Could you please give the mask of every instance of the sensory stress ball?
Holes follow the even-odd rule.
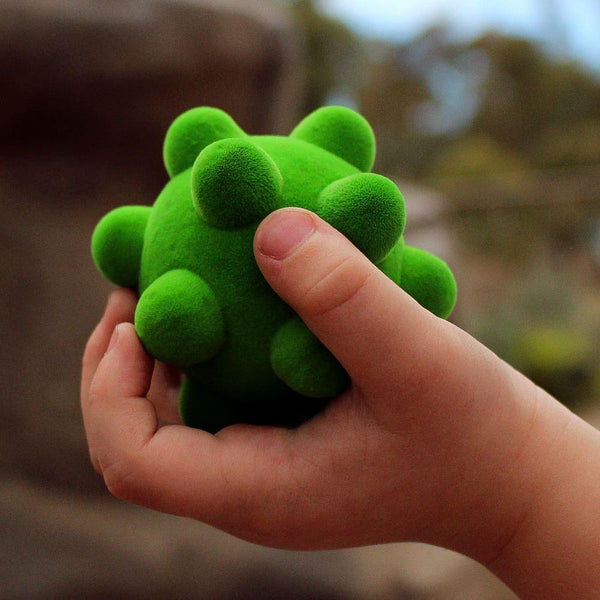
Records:
[[[294,206],[312,210],[348,237],[375,265],[431,312],[446,319],[456,301],[456,283],[450,270],[441,259],[404,243],[405,206],[397,186],[384,176],[370,173],[375,158],[375,141],[371,127],[363,117],[346,107],[321,107],[303,120],[288,136],[248,136],[225,111],[208,107],[193,108],[178,117],[167,131],[164,147],[164,160],[170,179],[153,206],[124,206],[111,211],[98,223],[92,238],[92,258],[102,274],[116,285],[134,288],[140,294],[135,316],[135,328],[146,350],[157,359],[180,368],[184,375],[179,402],[183,423],[213,432],[235,422],[294,426],[309,418],[350,384],[346,372],[292,310],[269,288],[253,257],[253,237],[260,221],[277,208]]]

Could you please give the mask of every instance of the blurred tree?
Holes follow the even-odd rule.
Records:
[[[547,267],[538,264],[536,271],[520,270],[523,280],[521,287],[507,294],[504,298],[491,300],[493,310],[482,306],[469,315],[469,326],[479,339],[529,377],[564,403],[575,408],[597,398],[599,393],[600,369],[597,359],[600,348],[600,315],[597,295],[572,269],[550,272]]]
[[[551,167],[567,167],[596,165],[600,164],[600,117],[583,118],[572,123],[554,122],[542,127],[531,146],[532,160],[542,166]]]
[[[597,364],[600,324],[586,298],[598,295],[599,281],[591,259],[594,212],[600,216],[600,80],[597,75],[553,52],[548,54],[536,42],[490,32],[472,41],[457,40],[443,27],[434,27],[409,43],[396,45],[382,43],[370,45],[368,75],[359,94],[360,108],[376,130],[379,152],[378,167],[391,174],[423,179],[441,191],[449,203],[450,224],[470,262],[471,275],[483,272],[480,283],[496,291],[489,298],[465,299],[469,307],[461,325],[567,404],[592,399],[600,390],[600,370]],[[463,281],[462,297],[482,292]],[[521,289],[525,296],[515,298],[510,290]],[[557,314],[547,314],[551,307]]]
[[[380,43],[370,52],[368,73],[360,90],[359,106],[375,128],[379,138],[380,164],[387,171],[420,177],[437,174],[465,176],[470,170],[482,175],[517,168],[600,163],[600,80],[578,64],[544,52],[535,42],[490,32],[471,42],[457,41],[446,28],[438,25],[408,43],[396,45]],[[464,163],[472,163],[474,168],[466,167]]]
[[[379,40],[361,40],[338,22],[321,14],[316,0],[295,0],[292,7],[305,38],[306,89],[304,112],[333,100],[357,106],[374,128],[378,147],[376,170],[392,176],[424,180],[438,189],[448,201],[449,223],[470,266],[469,281],[461,281],[461,293],[465,307],[461,325],[568,405],[574,406],[600,394],[600,370],[597,363],[600,335],[598,304],[588,300],[598,296],[599,283],[592,256],[593,224],[600,222],[600,78],[559,53],[569,44],[552,0],[543,0],[551,38],[561,38],[547,53],[539,43],[490,31],[471,41],[458,39],[444,26],[435,26],[409,42],[396,44]],[[590,206],[595,206],[598,217],[595,221]]]
[[[305,70],[306,82],[302,109],[304,114],[330,101],[358,107],[375,129],[378,142],[377,170],[395,175],[421,178],[484,175],[525,169],[600,163],[600,80],[581,66],[544,51],[535,41],[489,32],[473,41],[457,40],[445,25],[434,26],[409,42],[397,44],[375,40],[364,40],[339,21],[322,13],[316,0],[287,0],[304,38]],[[557,24],[556,7],[544,1],[549,22]]]
[[[372,44],[370,49],[371,63],[359,95],[360,110],[369,121],[375,130],[378,150],[377,169],[399,175],[413,174],[419,172],[421,164],[428,162],[431,151],[431,146],[435,146],[434,140],[414,124],[418,109],[433,98],[421,72],[412,72],[407,68],[404,54],[407,49],[402,47],[392,50],[382,46]]]
[[[377,169],[399,176],[417,176],[422,174],[424,166],[430,164],[437,154],[447,143],[447,132],[438,126],[443,110],[444,99],[438,95],[439,87],[440,59],[445,56],[446,44],[446,31],[440,27],[434,27],[409,43],[396,45],[382,42],[371,42],[368,47],[368,65],[367,74],[359,91],[358,98],[359,108],[373,126],[378,142]]]
[[[298,24],[304,39],[305,78],[306,82],[302,109],[304,115],[332,100],[341,98],[350,104],[361,81],[361,73],[365,72],[363,41],[347,27],[336,19],[325,16],[316,6],[314,0],[292,0],[291,5],[292,13]]]
[[[468,178],[487,176],[491,173],[498,173],[509,172],[513,173],[521,171],[527,163],[523,156],[516,152],[503,147],[494,139],[480,132],[464,134],[440,152],[436,160],[427,170],[429,175],[435,178],[453,177]]]
[[[559,124],[566,128],[600,117],[600,82],[578,65],[546,54],[531,41],[507,37],[494,33],[490,33],[473,42],[469,47],[481,50],[488,59],[488,73],[481,89],[481,97],[477,113],[467,131],[486,134],[503,145],[518,150],[531,157],[533,163],[537,163],[535,150],[540,138],[548,128]],[[573,130],[572,134],[575,139],[578,133]]]

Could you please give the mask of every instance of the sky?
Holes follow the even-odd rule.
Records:
[[[401,41],[410,39],[434,23],[446,22],[459,37],[469,38],[484,30],[492,28],[506,32],[538,39],[544,42],[551,50],[577,58],[600,72],[600,0],[319,0],[319,4],[325,13],[336,17],[363,34]]]

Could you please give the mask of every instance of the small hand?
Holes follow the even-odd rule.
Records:
[[[287,208],[272,214],[261,225],[254,240],[258,266],[277,293],[290,304],[348,371],[352,381],[350,389],[330,403],[326,410],[297,429],[233,425],[214,435],[175,424],[160,426],[156,405],[148,399],[154,362],[144,351],[131,324],[135,299],[129,292],[117,291],[85,352],[81,402],[93,462],[115,496],[159,510],[195,518],[249,540],[271,546],[300,549],[331,548],[406,540],[422,541],[458,550],[494,567],[507,578],[522,566],[506,568],[506,549],[525,537],[531,509],[550,488],[564,482],[567,456],[563,433],[574,426],[580,436],[590,435],[569,412],[464,332],[427,312],[379,271],[338,232],[310,212]]]

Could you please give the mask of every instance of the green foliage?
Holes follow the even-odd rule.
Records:
[[[397,57],[398,51],[381,48],[381,56],[372,59],[359,92],[358,98],[361,111],[371,123],[376,131],[378,142],[377,168],[387,172],[407,176],[414,175],[423,170],[423,166],[436,151],[438,145],[435,138],[418,129],[411,121],[411,116],[415,114],[422,105],[431,99],[431,93],[423,77],[402,66],[402,57]]]
[[[593,345],[588,337],[564,326],[550,325],[537,325],[521,331],[515,343],[514,352],[519,363],[524,366],[525,370],[543,374],[547,377],[555,373],[560,375],[560,371],[569,372],[576,372],[587,362],[593,349]]]
[[[396,44],[374,40],[363,40],[338,21],[322,14],[314,0],[297,0],[290,3],[303,37],[305,50],[305,111],[313,110],[333,94],[340,92],[354,99],[377,133],[379,152],[376,168],[396,175],[426,177],[434,175],[440,162],[444,163],[445,171],[459,173],[464,170],[463,157],[452,147],[466,140],[483,140],[494,150],[491,160],[480,161],[477,173],[495,173],[497,168],[524,168],[596,163],[599,159],[597,123],[600,118],[600,79],[576,63],[547,52],[535,41],[489,31],[473,41],[457,39],[444,25],[434,26],[409,42]]]

